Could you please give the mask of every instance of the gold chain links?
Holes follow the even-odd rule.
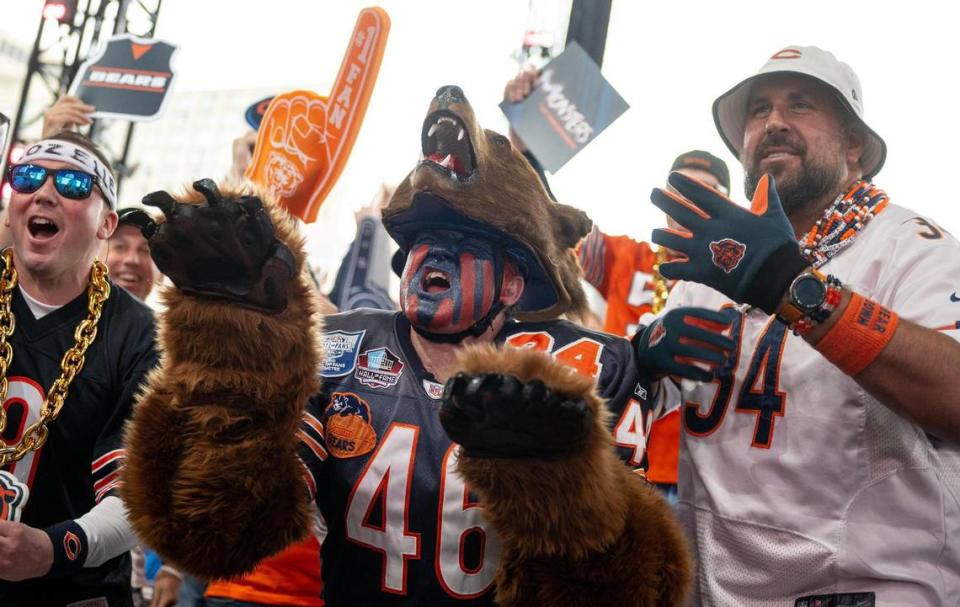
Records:
[[[652,269],[653,273],[652,281],[653,285],[652,310],[653,314],[659,314],[663,309],[668,298],[670,289],[667,281],[660,273],[659,269],[661,264],[666,261],[666,249],[660,246],[656,252],[655,262]]]
[[[0,468],[21,459],[30,451],[39,449],[48,438],[48,424],[57,418],[63,406],[70,384],[83,368],[85,353],[96,337],[98,323],[104,304],[110,295],[110,286],[107,278],[108,270],[98,259],[91,268],[90,281],[88,287],[88,316],[77,327],[74,334],[75,344],[65,352],[61,361],[61,375],[53,382],[41,407],[39,419],[26,428],[19,442],[9,447],[0,441]],[[12,360],[13,350],[7,339],[12,335],[15,325],[15,319],[12,309],[12,294],[17,282],[17,273],[14,267],[11,249],[5,249],[2,254],[5,264],[0,280],[0,435],[4,431],[6,424],[6,414],[2,404],[6,399],[8,386],[7,371]]]
[[[5,430],[7,421],[6,411],[3,405],[6,399],[8,388],[7,371],[12,361],[13,350],[7,339],[13,334],[15,327],[15,319],[11,306],[13,290],[17,282],[17,273],[13,266],[11,253],[8,248],[3,254],[5,264],[0,279],[0,437]]]

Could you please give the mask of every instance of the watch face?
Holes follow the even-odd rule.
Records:
[[[796,280],[791,291],[791,298],[796,306],[806,310],[813,310],[819,307],[824,301],[827,289],[826,285],[815,276],[809,275],[805,275]]]

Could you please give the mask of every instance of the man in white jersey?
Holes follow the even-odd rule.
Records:
[[[685,231],[655,230],[653,241],[687,255],[688,260],[662,265],[663,276],[685,280],[671,292],[667,314],[634,339],[641,361],[675,375],[695,376],[700,369],[674,357],[682,354],[681,336],[694,330],[681,321],[689,305],[725,313],[735,346],[707,381],[681,381],[683,430],[679,476],[679,512],[692,541],[700,570],[693,604],[755,606],[916,606],[957,604],[960,589],[960,349],[960,244],[932,221],[893,203],[871,183],[885,159],[885,143],[862,119],[862,90],[852,69],[816,47],[791,47],[777,52],[758,72],[720,97],[712,107],[719,132],[744,165],[746,192],[755,192],[752,212],[736,206],[716,191],[674,173],[669,180],[682,196],[656,189],[652,201],[681,224]]]

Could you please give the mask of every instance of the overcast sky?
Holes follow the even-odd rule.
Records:
[[[710,109],[713,99],[753,72],[774,52],[784,46],[814,44],[830,50],[856,70],[863,84],[866,120],[889,144],[888,162],[875,181],[894,201],[929,216],[954,233],[960,235],[960,204],[955,193],[958,72],[955,65],[956,18],[950,3],[814,0],[798,3],[698,0],[683,2],[614,1],[603,71],[631,108],[553,178],[553,189],[562,201],[584,208],[605,231],[646,238],[662,219],[649,202],[649,190],[662,182],[675,155],[692,148],[708,149],[726,159],[732,168],[734,198],[743,199],[740,167],[724,147],[713,125]],[[380,77],[353,154],[340,181],[331,194],[320,220],[338,228],[332,242],[349,240],[352,210],[369,200],[381,181],[398,182],[413,166],[419,151],[420,125],[432,93],[442,84],[461,84],[484,125],[502,131],[506,124],[497,106],[505,80],[518,68],[512,58],[527,22],[528,2],[521,0],[449,0],[443,1],[383,0],[393,22]],[[367,3],[350,0],[242,2],[234,0],[164,0],[156,35],[181,46],[176,62],[179,90],[268,86],[283,89],[308,88],[325,94],[336,73],[357,12]],[[1,29],[31,45],[42,0],[2,0]]]

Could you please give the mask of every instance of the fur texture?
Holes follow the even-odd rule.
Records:
[[[151,373],[125,437],[127,457],[123,493],[133,527],[142,540],[181,569],[203,578],[231,577],[251,570],[260,559],[305,536],[310,524],[310,507],[302,466],[296,456],[298,426],[306,400],[318,390],[318,323],[314,290],[304,272],[303,242],[291,217],[265,200],[278,236],[294,253],[298,277],[290,286],[287,310],[273,317],[214,299],[187,295],[171,287],[162,293],[166,309],[159,319],[160,366]],[[179,204],[197,204],[203,200],[201,194],[191,191],[178,197]],[[242,192],[224,187],[224,197],[234,198]]]
[[[582,452],[557,461],[472,458],[462,454],[458,467],[469,485],[481,495],[486,518],[493,524],[501,540],[501,567],[497,577],[497,602],[504,607],[547,605],[554,607],[581,606],[682,606],[691,579],[693,566],[682,531],[669,505],[658,492],[624,465],[613,450],[609,413],[595,392],[593,381],[533,350],[481,346],[467,349],[460,355],[458,370],[469,374],[510,373],[522,382],[538,379],[557,392],[585,399],[595,412],[595,424]]]
[[[422,163],[400,184],[383,211],[384,225],[397,240],[390,221],[399,214],[409,209],[416,193],[429,191],[442,197],[458,212],[509,235],[529,247],[551,279],[557,292],[558,302],[553,306],[542,310],[518,311],[515,315],[522,320],[539,320],[555,318],[568,312],[581,313],[586,309],[586,299],[579,281],[580,271],[574,248],[589,231],[593,223],[582,210],[551,201],[537,173],[519,151],[514,149],[507,138],[492,131],[481,128],[469,102],[444,104],[443,109],[457,115],[467,129],[476,162],[474,174],[466,181],[452,179]],[[428,110],[428,116],[440,107],[436,98]]]

